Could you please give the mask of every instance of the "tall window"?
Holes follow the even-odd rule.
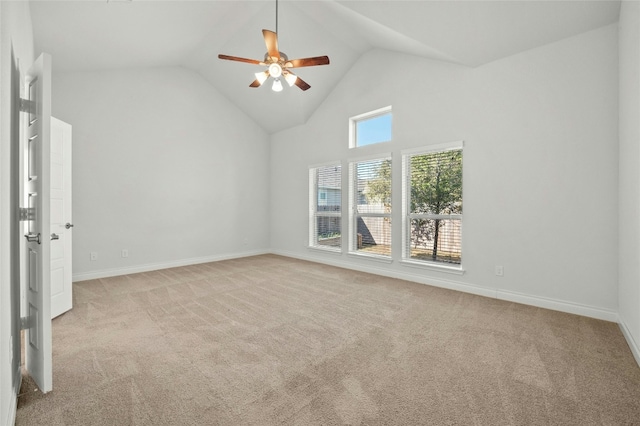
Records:
[[[391,106],[389,106],[350,118],[350,148],[355,148],[384,142],[388,142],[392,140],[392,117]]]
[[[387,257],[391,257],[391,157],[372,160],[350,163],[350,179],[351,183],[350,202],[352,212],[350,232],[350,252]]]
[[[341,164],[334,164],[311,168],[310,171],[310,231],[309,246],[337,251],[341,251],[341,238],[342,234],[341,225]]]
[[[462,226],[462,143],[458,142],[433,149],[403,154],[404,184],[403,198],[404,202],[404,236],[403,259],[422,262],[433,262],[441,264],[461,264],[462,252],[461,248]]]

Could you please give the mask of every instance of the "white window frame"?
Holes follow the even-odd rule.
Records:
[[[382,143],[387,143],[392,141],[393,137],[388,141],[382,141],[372,144],[360,146],[357,145],[357,124],[359,121],[363,121],[387,114],[392,114],[392,106],[390,105],[369,112],[350,117],[349,122],[349,149],[360,148],[378,145]],[[393,115],[392,117],[392,135],[393,133]]]
[[[348,254],[355,256],[378,260],[390,263],[392,262],[393,248],[393,233],[391,239],[390,255],[385,255],[360,252],[357,248],[357,223],[359,218],[368,217],[375,217],[388,218],[392,222],[393,206],[390,213],[358,213],[357,208],[357,187],[356,164],[362,162],[381,160],[391,160],[391,190],[393,194],[393,159],[391,153],[384,153],[371,156],[354,159],[349,160],[349,227]]]
[[[410,149],[401,151],[402,161],[402,241],[402,256],[401,263],[411,266],[418,266],[430,269],[458,274],[464,273],[462,262],[464,258],[461,253],[461,264],[450,264],[425,260],[417,260],[410,257],[409,243],[411,239],[411,219],[453,219],[460,220],[460,226],[463,227],[463,214],[442,215],[434,214],[410,213],[410,198],[411,190],[410,167],[410,159],[412,156],[429,154],[437,152],[441,152],[464,149],[464,141],[457,141],[449,143],[439,144]]]
[[[342,206],[339,212],[329,211],[317,212],[316,207],[318,194],[317,169],[325,167],[340,167],[340,179],[341,205],[342,203],[342,165],[340,161],[326,163],[309,166],[309,231],[308,246],[309,248],[339,253],[342,253],[342,244],[338,247],[330,246],[326,246],[318,244],[317,233],[317,217],[340,218],[340,227],[341,241],[344,234],[344,228],[342,218]]]

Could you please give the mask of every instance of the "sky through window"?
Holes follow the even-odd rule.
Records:
[[[385,114],[357,121],[356,124],[356,147],[364,146],[384,142],[391,141],[392,137],[392,116],[390,112]]]

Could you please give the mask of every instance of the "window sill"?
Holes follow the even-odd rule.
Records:
[[[335,248],[319,246],[307,246],[307,249],[314,251],[332,254],[337,255],[341,255],[343,251],[339,248]]]
[[[368,254],[353,252],[349,252],[348,254],[349,256],[371,260],[383,263],[391,264],[394,261],[390,258],[391,257]]]
[[[466,271],[460,266],[452,266],[442,265],[434,263],[428,262],[421,262],[409,260],[401,260],[400,263],[404,265],[417,268],[424,269],[447,273],[458,275],[463,275]]]

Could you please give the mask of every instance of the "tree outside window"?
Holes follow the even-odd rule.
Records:
[[[407,230],[408,235],[405,259],[461,264],[462,188],[462,148],[407,156],[405,165],[408,169],[406,187],[408,201]]]

